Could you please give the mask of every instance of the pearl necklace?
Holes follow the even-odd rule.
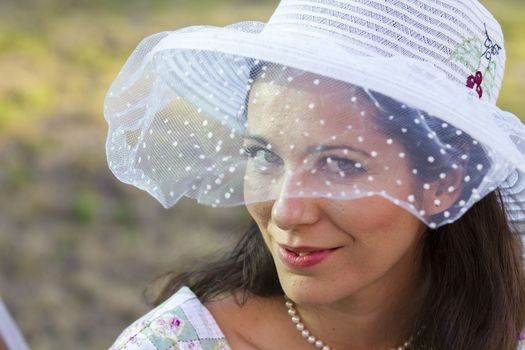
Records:
[[[294,306],[294,302],[290,300],[286,295],[285,297],[285,304],[287,308],[292,321],[295,325],[296,328],[307,341],[314,346],[319,349],[326,350],[336,350],[327,345],[324,344],[324,342],[318,339],[310,333],[310,331],[306,329],[304,324],[301,321]],[[411,336],[404,344],[396,348],[392,348],[391,350],[404,350],[408,349],[412,342],[414,336]]]

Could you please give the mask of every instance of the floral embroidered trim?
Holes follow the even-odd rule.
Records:
[[[466,66],[469,71],[476,72],[467,77],[466,86],[471,89],[475,89],[480,99],[485,92],[491,98],[496,72],[496,61],[492,59],[499,54],[502,47],[491,39],[487,27],[484,23],[485,31],[485,39],[484,43],[480,38],[470,38],[466,39],[454,49],[449,58],[449,60],[458,62]],[[483,57],[487,62],[486,68],[482,71],[482,65]]]

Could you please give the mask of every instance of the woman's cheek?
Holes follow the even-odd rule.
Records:
[[[334,221],[341,229],[353,235],[374,231],[377,229],[382,230],[394,224],[400,216],[402,209],[390,203],[382,198],[372,198],[356,199],[344,202],[344,204],[339,210]]]

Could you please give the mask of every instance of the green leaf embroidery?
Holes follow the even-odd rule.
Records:
[[[449,60],[459,62],[465,65],[469,70],[474,72],[479,70],[483,53],[481,49],[483,45],[482,41],[478,38],[470,38],[472,39],[467,39],[457,46],[455,50],[450,54]]]
[[[483,78],[482,87],[484,91],[489,97],[490,98],[492,98],[493,92],[493,88],[495,79],[496,71],[496,63],[495,61],[491,61],[483,74]]]

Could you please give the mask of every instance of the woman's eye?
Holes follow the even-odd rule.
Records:
[[[275,164],[279,164],[282,162],[279,156],[272,152],[267,149],[257,146],[251,146],[243,148],[244,154],[248,157],[254,159],[257,163],[262,164],[267,163],[270,165]]]
[[[336,173],[343,177],[348,174],[348,175],[365,173],[366,170],[362,163],[350,159],[338,157],[326,157],[325,162],[327,167],[331,172]]]

